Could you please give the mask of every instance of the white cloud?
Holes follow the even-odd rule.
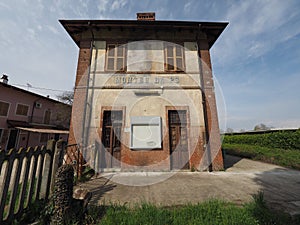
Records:
[[[47,27],[49,30],[50,31],[54,34],[57,35],[59,34],[59,32],[54,26],[50,25],[47,26]]]
[[[107,4],[112,1],[106,0],[99,0],[97,6],[98,9],[100,13],[102,13],[107,12],[108,8],[110,5]]]
[[[26,38],[30,41],[34,41],[36,38],[36,34],[35,30],[31,28],[27,28],[26,31],[27,31],[26,34]]]
[[[116,10],[124,7],[126,3],[126,0],[116,0],[112,3],[111,8],[112,10]]]
[[[8,4],[1,2],[0,3],[0,9],[11,9],[11,8]]]
[[[217,62],[225,64],[237,60],[247,60],[250,58],[256,58],[268,52],[281,43],[295,36],[300,33],[300,29],[295,29],[295,25],[291,24],[291,20],[300,15],[293,12],[296,1],[287,1],[275,0],[267,1],[254,0],[252,1],[241,1],[237,2],[229,8],[225,17],[229,21],[229,25],[218,43],[217,41],[217,47],[212,50],[213,54],[218,55]],[[300,25],[299,21],[298,26]]]
[[[184,5],[184,6],[183,10],[184,8],[184,13],[187,14],[189,14],[191,10],[192,3],[193,2],[189,1]]]

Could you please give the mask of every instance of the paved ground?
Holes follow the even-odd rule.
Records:
[[[212,198],[217,198],[227,200],[238,204],[242,204],[251,200],[253,194],[263,191],[268,204],[275,209],[286,211],[292,215],[300,214],[300,172],[273,165],[227,155],[226,160],[226,168],[225,172],[164,172],[160,173],[154,172],[122,173],[105,173],[94,179],[84,184],[81,184],[80,187],[89,189],[93,195],[91,202],[93,204],[108,204],[112,203],[127,204],[131,205],[136,203],[147,202],[165,206],[170,205],[178,205],[188,203],[197,203]]]

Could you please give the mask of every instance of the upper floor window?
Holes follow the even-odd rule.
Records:
[[[164,51],[165,49],[165,70],[168,71],[184,71],[184,53],[182,45],[181,47],[180,45],[167,43],[165,46]]]
[[[8,114],[9,107],[9,103],[4,102],[0,101],[0,116],[7,116]]]
[[[27,116],[28,114],[29,107],[28,105],[18,104],[17,103],[16,115]]]
[[[106,64],[106,70],[109,71],[125,71],[126,65],[126,49],[125,45],[117,44],[107,44]]]
[[[44,116],[44,122],[43,120],[44,124],[50,124],[51,112],[50,110],[46,110]]]

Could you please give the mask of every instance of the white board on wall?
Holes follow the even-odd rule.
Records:
[[[140,150],[148,150],[161,148],[162,135],[161,132],[161,119],[160,117],[148,116],[143,116],[139,117],[131,117],[131,133],[130,137],[131,141],[131,149]]]

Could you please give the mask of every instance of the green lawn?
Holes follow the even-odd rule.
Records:
[[[254,201],[241,207],[228,202],[217,200],[210,200],[206,202],[195,205],[189,205],[166,208],[158,207],[148,204],[144,204],[131,208],[124,206],[115,205],[106,207],[102,206],[94,207],[90,208],[88,214],[86,223],[90,224],[95,224],[112,225],[116,224],[121,225],[137,225],[141,224],[150,225],[184,225],[188,224],[193,225],[240,225],[277,224],[288,225],[299,224],[299,218],[291,218],[284,214],[270,211],[264,202],[262,192],[254,197]]]
[[[223,143],[222,147],[226,154],[230,154],[238,156],[250,158],[252,159],[275,164],[286,167],[300,170],[300,150],[274,148],[264,147],[256,145],[241,144],[231,143]]]

